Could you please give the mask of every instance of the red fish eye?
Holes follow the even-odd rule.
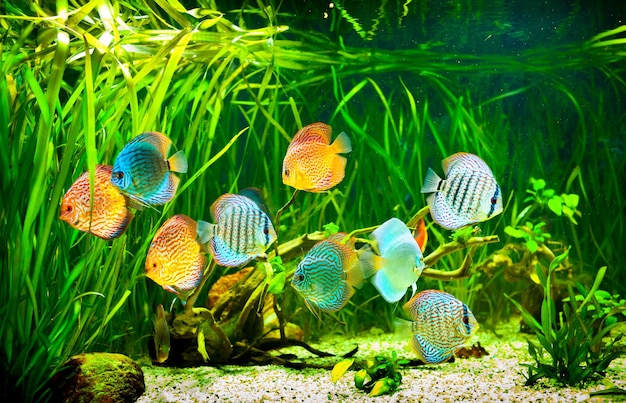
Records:
[[[153,262],[152,267],[156,269],[157,267],[157,263],[155,262]]]
[[[491,200],[490,199],[492,205],[496,204],[497,200],[495,197],[492,197]]]
[[[65,210],[67,213],[71,213],[73,209],[71,205],[67,205],[65,206]]]
[[[265,235],[269,234],[269,230],[268,228],[264,228],[263,231],[263,232]]]

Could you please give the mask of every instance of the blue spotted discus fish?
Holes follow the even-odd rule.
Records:
[[[203,244],[208,243],[209,251],[219,265],[230,267],[238,267],[245,264],[258,257],[265,256],[265,250],[276,241],[277,236],[270,219],[254,201],[246,196],[233,194],[224,194],[217,199],[211,207],[211,214],[216,223],[214,224],[199,220],[197,231],[199,238],[199,242]]]
[[[405,312],[411,317],[411,321],[396,318],[394,322],[397,330],[412,333],[410,344],[411,348],[423,362],[430,364],[445,362],[453,356],[454,352],[458,349],[478,330],[479,326],[474,316],[467,306],[450,294],[436,290],[426,290],[417,294],[404,305]]]
[[[180,180],[173,172],[186,173],[188,168],[186,156],[182,150],[167,158],[172,143],[170,139],[161,133],[153,132],[147,132],[139,135],[126,144],[115,160],[111,177],[111,182],[123,192],[143,205],[162,205],[171,200],[174,196]]]
[[[303,298],[310,310],[317,316],[317,310],[332,312],[337,311],[342,308],[355,293],[355,289],[362,286],[364,279],[358,257],[351,243],[347,245],[338,242],[347,235],[343,233],[338,233],[317,243],[308,252],[298,266],[292,278],[292,285]]]
[[[433,220],[442,227],[453,230],[488,220],[503,211],[501,190],[495,179],[491,170],[484,161],[477,156],[469,153],[461,152],[452,155],[441,162],[446,175],[446,179],[442,179],[429,167],[421,193],[434,193],[428,196],[427,200]]]
[[[400,220],[393,217],[377,228],[369,237],[377,253],[375,256],[370,254],[367,246],[359,250],[361,260],[364,264],[364,274],[366,278],[371,276],[370,280],[385,300],[390,303],[400,300],[405,294],[408,287],[412,286],[415,293],[415,284],[424,269],[423,257],[420,248],[408,227]],[[374,264],[367,264],[368,260]]]

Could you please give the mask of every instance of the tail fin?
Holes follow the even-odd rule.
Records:
[[[188,161],[184,152],[184,151],[180,150],[173,155],[168,159],[169,169],[174,172],[181,173],[186,173],[188,169]]]
[[[352,151],[351,142],[348,136],[345,132],[341,132],[334,141],[331,146],[333,147],[333,151],[338,154],[348,153]]]
[[[416,282],[421,273],[421,267],[416,267],[416,263],[421,260],[421,251],[410,231],[402,221],[392,218],[384,223],[370,235],[377,241],[379,251],[382,257],[382,264],[370,280],[387,302],[393,303],[399,300],[405,295],[407,288]]]
[[[205,221],[199,220],[197,222],[197,227],[196,231],[198,236],[198,242],[201,244],[205,244],[209,242],[213,235],[215,224],[209,223]]]

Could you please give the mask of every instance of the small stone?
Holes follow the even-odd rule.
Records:
[[[145,387],[143,371],[133,360],[121,354],[109,353],[86,353],[72,357],[64,364],[63,369],[55,374],[51,380],[52,400],[56,402],[93,403],[117,403],[134,402],[143,394]]]

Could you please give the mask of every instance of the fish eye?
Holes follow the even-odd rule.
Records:
[[[265,228],[264,227],[263,232],[265,235],[269,234],[269,228]]]
[[[66,205],[64,208],[65,212],[67,213],[71,213],[73,211],[73,207],[70,205]]]
[[[285,171],[284,169],[284,175],[288,177],[290,176],[290,172],[287,168]]]
[[[294,279],[296,282],[300,282],[304,280],[304,275],[300,273],[296,273],[298,274],[294,274]]]
[[[114,172],[115,178],[119,180],[123,179],[124,175],[124,173],[120,171],[121,172]]]
[[[492,205],[495,205],[497,203],[497,199],[496,197],[492,197],[490,201]]]

